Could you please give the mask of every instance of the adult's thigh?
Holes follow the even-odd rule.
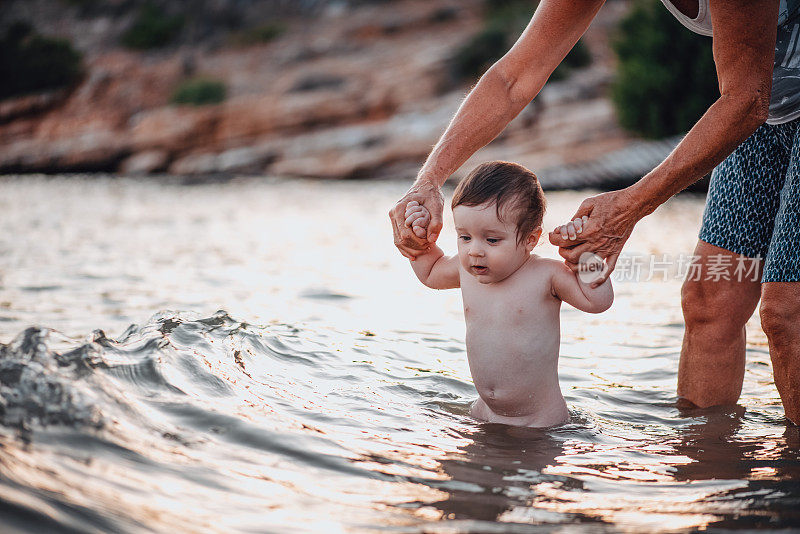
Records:
[[[741,254],[748,257],[765,257],[769,247],[781,198],[781,193],[790,159],[790,151],[782,134],[786,127],[778,127],[764,124],[713,170],[699,236],[699,240],[730,252]]]
[[[782,181],[782,186],[779,198],[779,206],[775,216],[774,228],[770,238],[769,247],[765,264],[763,282],[767,283],[776,282],[800,282],[800,119],[783,125],[778,125],[778,130],[788,146],[790,157]]]

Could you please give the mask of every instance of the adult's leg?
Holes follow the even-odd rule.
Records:
[[[780,205],[764,269],[761,307],[760,311],[762,327],[768,337],[775,383],[781,398],[787,418],[796,424],[800,424],[800,247],[800,166],[800,119],[779,126],[780,137],[791,149],[784,187],[781,192]]]
[[[754,311],[760,297],[762,260],[755,260],[758,271],[755,275],[739,276],[735,267],[742,258],[764,258],[767,254],[790,155],[775,128],[765,124],[743,143],[713,171],[696,252],[702,269],[696,280],[685,282],[682,292],[682,304],[686,326],[679,368],[678,396],[702,407],[736,402],[741,392],[745,366],[745,324]]]
[[[680,399],[701,407],[736,403],[741,392],[745,366],[745,325],[757,306],[761,294],[760,273],[762,261],[748,258],[700,240],[694,252],[700,269],[685,282],[682,288],[682,308],[686,326],[679,365],[677,393]],[[737,270],[737,266],[754,266],[756,273],[743,273]]]
[[[800,282],[767,282],[763,284],[760,311],[762,327],[768,338],[775,383],[781,398],[787,418],[795,424],[800,424]]]

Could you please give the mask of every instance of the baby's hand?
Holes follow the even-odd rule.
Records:
[[[416,201],[411,201],[407,203],[405,213],[405,226],[410,227],[416,236],[422,239],[426,238],[427,234],[427,227],[431,219],[429,211],[423,206]]]
[[[578,234],[581,234],[585,225],[588,220],[588,216],[585,215],[581,218],[576,218],[564,225],[555,228],[554,233],[560,233],[563,239],[575,240]]]

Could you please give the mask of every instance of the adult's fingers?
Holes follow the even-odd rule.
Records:
[[[573,247],[578,244],[583,243],[584,239],[583,234],[580,236],[576,236],[575,240],[569,239],[569,235],[564,227],[562,226],[553,231],[548,234],[549,241],[555,246],[562,248],[563,247]],[[564,233],[561,233],[563,229]]]
[[[399,228],[400,239],[402,244],[406,245],[410,243],[416,243],[418,240],[412,229],[404,224],[404,225]]]
[[[607,258],[606,259],[606,263],[608,270],[609,274],[611,274],[614,270],[620,254],[619,252],[617,253],[612,254]]]
[[[394,243],[399,252],[405,257],[412,261],[415,261],[417,255],[421,254],[424,250],[417,250],[407,246],[403,242],[401,228],[406,228],[398,225],[397,219],[395,218],[396,210],[394,207],[393,209],[389,211],[389,216],[393,234]]]
[[[416,236],[410,227],[410,225],[406,225],[404,207],[398,203],[393,209],[390,214],[395,232],[395,245],[399,246],[403,245],[405,250],[414,250],[418,249],[425,250],[425,243]]]
[[[429,210],[431,219],[427,229],[427,241],[431,244],[435,243],[443,227],[442,214],[442,210]]]
[[[552,245],[557,246],[562,246],[567,245],[568,242],[561,237],[560,230],[559,226],[552,231],[548,233],[548,238]]]
[[[585,252],[591,252],[590,245],[586,243],[581,243],[570,247],[560,247],[558,252],[560,256],[566,260],[567,262],[576,264],[580,262],[581,255]],[[567,241],[570,243],[575,243],[571,241]]]
[[[578,273],[579,271],[580,265],[576,263],[568,262],[570,261],[565,260],[565,265],[572,270],[573,273]]]
[[[418,255],[421,253],[409,251],[427,251],[441,230],[442,224],[443,198],[439,187],[432,182],[419,179],[395,205],[391,212],[395,232],[395,244],[400,248],[413,255]],[[407,216],[418,210],[426,210],[430,213],[434,223],[428,226],[426,233],[426,238],[417,237],[411,227],[414,221],[413,219],[406,224]]]
[[[591,285],[592,289],[598,287],[606,281],[610,277],[614,270],[620,253],[615,253],[606,258],[606,264],[605,268],[602,273],[601,277],[594,281]]]
[[[594,207],[594,201],[591,197],[583,201],[575,213],[572,218],[573,219],[585,216],[590,217]]]

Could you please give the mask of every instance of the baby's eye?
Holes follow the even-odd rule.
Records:
[[[458,236],[459,239],[466,242],[469,241],[470,241],[471,237],[466,235],[462,235]]]
[[[487,242],[491,243],[489,244],[494,244],[499,242],[502,240],[499,238],[487,238]]]

